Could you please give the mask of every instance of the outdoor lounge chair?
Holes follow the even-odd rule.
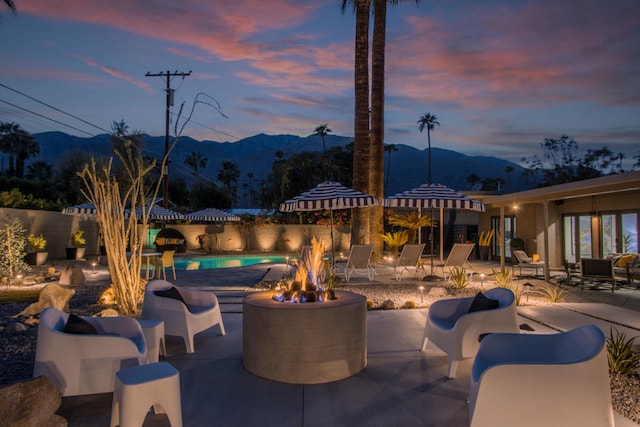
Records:
[[[373,245],[352,245],[347,261],[345,265],[336,265],[338,274],[343,274],[348,283],[353,273],[354,274],[365,275],[372,281],[375,274],[375,269],[371,262],[371,258],[373,251]]]
[[[225,330],[221,315],[220,308],[216,295],[212,291],[194,290],[174,287],[171,283],[163,280],[154,280],[146,284],[141,319],[163,320],[166,335],[183,337],[187,353],[194,353],[194,335],[216,325],[220,326],[221,334],[225,336]]]
[[[405,244],[394,268],[394,275],[397,281],[400,281],[404,272],[412,268],[417,272],[418,267],[425,244]]]
[[[124,368],[147,364],[147,348],[141,325],[132,317],[94,317],[74,316],[54,308],[47,308],[40,314],[33,377],[47,376],[51,383],[62,392],[63,396],[70,396],[112,392],[114,388],[115,373]]]
[[[487,309],[487,305],[476,311],[471,306],[479,303],[474,301],[482,301],[480,296],[440,300],[433,303],[428,312],[424,330],[422,352],[426,349],[428,342],[432,342],[448,355],[448,378],[455,378],[458,362],[466,358],[473,357],[478,349],[480,335],[495,332],[512,332],[517,333],[519,329],[517,322],[515,296],[511,290],[504,288],[493,288],[485,293],[484,297],[489,300],[493,300],[497,308]]]
[[[470,279],[473,274],[473,270],[468,260],[469,257],[475,245],[474,243],[455,243],[452,248],[444,264],[436,266],[441,268],[445,280],[449,280],[453,268],[465,268]]]
[[[611,290],[613,293],[616,286],[616,279],[614,269],[614,259],[581,258],[580,263],[580,272],[581,288],[584,289],[585,281],[589,281],[593,283],[611,283]]]
[[[502,333],[490,334],[482,340],[472,367],[469,401],[470,423],[472,427],[496,426],[545,427],[575,426],[588,427],[614,426],[605,338],[603,333],[596,325],[587,324],[564,333],[552,334],[520,334]]]
[[[512,266],[512,270],[515,270],[516,267],[518,267],[520,271],[520,275],[522,275],[522,268],[534,269],[535,273],[533,274],[538,275],[538,270],[544,270],[544,261],[534,261],[533,258],[528,256],[525,251],[519,250],[513,250],[511,254],[513,263]]]

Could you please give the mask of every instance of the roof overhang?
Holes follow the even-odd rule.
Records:
[[[629,192],[629,191],[640,190],[640,171],[631,172],[611,175],[585,180],[513,193],[493,196],[481,197],[482,201],[487,205],[491,207],[511,206],[515,203],[519,204],[526,204],[552,202],[554,201],[595,196],[606,194]]]

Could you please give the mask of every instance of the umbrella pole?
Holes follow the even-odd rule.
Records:
[[[335,267],[335,258],[334,237],[334,228],[333,215],[333,211],[334,210],[330,209],[330,213],[331,221],[330,219],[331,228],[330,232],[331,240],[332,255],[331,264],[331,268],[330,275],[334,275],[333,274]]]

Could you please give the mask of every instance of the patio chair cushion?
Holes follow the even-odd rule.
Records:
[[[68,318],[63,331],[64,333],[75,334],[92,334],[97,335],[98,333],[97,329],[90,323],[84,319],[79,316],[70,313]]]
[[[468,310],[468,313],[476,312],[477,311],[497,309],[499,306],[499,301],[497,300],[486,297],[482,292],[478,292],[474,298]]]
[[[157,296],[175,299],[180,301],[181,302],[191,311],[177,288],[173,286],[165,290],[155,290],[154,293]]]
[[[623,268],[627,268],[628,264],[634,260],[635,256],[636,255],[631,254],[627,254],[622,256],[617,260],[616,267]]]

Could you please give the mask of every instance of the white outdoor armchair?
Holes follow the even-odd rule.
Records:
[[[70,315],[54,308],[47,308],[40,314],[33,377],[44,375],[66,396],[113,392],[115,373],[123,368],[147,364],[147,348],[140,324],[135,319],[128,317],[79,317],[94,327],[98,333],[65,333],[65,327]]]
[[[347,261],[345,265],[336,265],[337,273],[344,275],[346,281],[348,282],[353,274],[366,275],[369,280],[373,280],[375,273],[374,265],[371,262],[371,258],[373,251],[373,245],[352,245]]]
[[[469,402],[470,406],[470,426],[475,427],[491,426],[546,427],[576,426],[587,427],[605,427],[614,425],[604,333],[594,325],[584,325],[564,333],[554,334],[491,334],[482,341],[472,368]]]
[[[424,330],[422,352],[426,349],[428,342],[432,342],[448,355],[448,378],[455,378],[459,361],[474,356],[479,346],[479,337],[483,334],[495,332],[519,332],[516,315],[516,306],[514,293],[510,290],[505,288],[494,288],[483,294],[490,300],[497,300],[497,308],[468,312],[475,297],[445,299],[434,302],[429,309]]]
[[[218,301],[214,293],[210,291],[194,290],[174,287],[171,283],[164,280],[153,280],[146,285],[141,319],[163,320],[166,335],[183,337],[187,353],[194,353],[194,335],[216,325],[220,326],[221,334],[225,336],[225,330]],[[179,293],[179,299],[156,295],[155,291],[171,291]]]

